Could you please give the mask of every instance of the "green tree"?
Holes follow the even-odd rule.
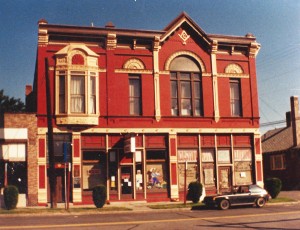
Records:
[[[4,89],[0,90],[0,112],[20,112],[25,111],[25,104],[20,100],[22,99],[17,99],[13,97],[10,97],[4,94]]]

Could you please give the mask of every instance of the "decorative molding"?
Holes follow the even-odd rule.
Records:
[[[140,60],[135,58],[132,58],[128,60],[124,63],[123,68],[126,69],[136,70],[136,69],[140,70],[144,70],[145,68],[145,67],[144,63]]]
[[[48,43],[49,39],[48,32],[46,29],[39,29],[38,34],[38,45],[40,46],[44,46]]]
[[[213,53],[217,53],[218,49],[218,41],[217,40],[213,40],[211,50],[212,48],[211,52]]]
[[[116,34],[109,33],[107,36],[106,44],[106,48],[109,50],[116,49],[117,45],[117,41]]]
[[[183,42],[181,43],[184,45],[186,45],[187,40],[191,37],[190,36],[185,30],[182,30],[181,34],[178,34],[180,38],[181,38]]]
[[[68,116],[61,116],[57,115],[56,118],[56,124],[59,125],[98,125],[98,116],[100,115],[94,116],[88,116],[90,115],[84,116],[74,116],[76,115]]]
[[[261,47],[259,43],[255,42],[252,42],[249,49],[249,55],[251,58],[255,58],[259,51]]]
[[[100,133],[109,134],[132,133],[167,133],[175,135],[175,134],[182,133],[180,134],[189,133],[193,133],[198,134],[196,133],[205,134],[225,134],[248,133],[252,133],[256,135],[260,135],[260,133],[259,128],[187,128],[133,128],[98,128],[90,127],[92,128],[87,128],[82,131],[81,133]],[[43,128],[38,128],[38,133],[39,135],[48,133],[48,129],[45,127]],[[54,128],[53,131],[57,133],[65,133],[65,131],[63,131],[59,128]]]
[[[224,72],[226,73],[233,74],[242,74],[244,73],[243,68],[239,65],[234,63],[232,64],[227,65]]]
[[[155,36],[154,38],[153,45],[153,51],[158,51],[160,48],[160,37],[159,36]]]
[[[193,58],[197,61],[201,68],[202,73],[206,72],[206,69],[204,63],[200,57],[194,53],[189,51],[180,51],[178,52],[177,52],[171,55],[167,60],[165,64],[165,70],[168,71],[170,70],[170,65],[173,60],[174,59],[179,56],[180,56],[184,55],[189,56]]]
[[[140,74],[153,74],[153,70],[148,70],[132,69],[115,69],[115,73],[125,73]]]
[[[226,73],[218,73],[218,77],[231,78],[250,78],[249,74],[242,74]]]

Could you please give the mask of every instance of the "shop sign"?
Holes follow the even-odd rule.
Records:
[[[178,162],[197,162],[197,150],[178,150]]]
[[[124,153],[131,153],[135,152],[135,136],[133,136],[129,134],[127,135],[125,135],[124,144]]]

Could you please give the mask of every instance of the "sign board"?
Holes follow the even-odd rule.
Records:
[[[124,145],[124,153],[131,153],[135,152],[135,136],[133,136],[129,134],[127,134],[126,136],[125,134]]]
[[[197,162],[197,150],[178,150],[178,162]]]

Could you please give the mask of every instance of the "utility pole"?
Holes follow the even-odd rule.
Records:
[[[48,134],[48,146],[49,166],[49,170],[50,190],[50,196],[51,208],[56,208],[57,206],[56,191],[56,181],[55,164],[54,155],[53,134],[52,116],[51,103],[51,96],[50,89],[49,72],[48,74],[49,68],[48,60],[46,57],[45,62],[45,68],[46,88],[46,94],[47,114]]]

